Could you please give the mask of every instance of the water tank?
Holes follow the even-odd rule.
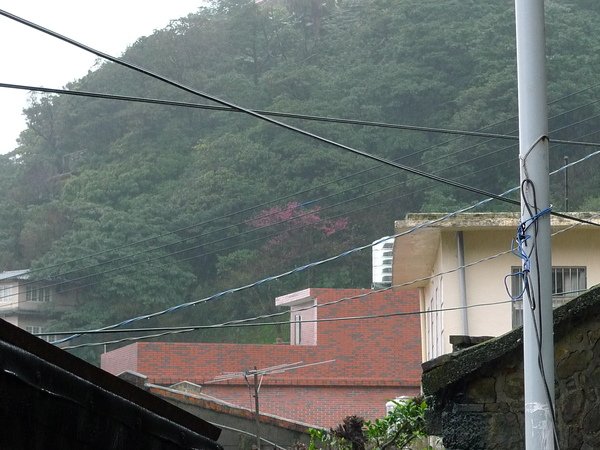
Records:
[[[383,238],[376,241],[372,247],[372,288],[377,289],[392,286],[392,272],[393,254],[394,238],[385,239]]]
[[[412,398],[408,396],[399,396],[401,397],[397,397],[393,400],[386,402],[385,407],[386,411],[386,415],[391,412],[395,408],[397,403],[405,403],[407,402]]]

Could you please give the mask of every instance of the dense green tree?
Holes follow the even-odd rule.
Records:
[[[26,112],[28,125],[14,154],[0,158],[0,264],[7,269],[34,267],[38,277],[50,277],[77,292],[83,306],[64,318],[62,326],[96,326],[204,296],[327,257],[392,233],[394,220],[411,211],[449,211],[479,199],[475,195],[427,181],[236,112],[215,111],[56,95],[34,95]],[[436,127],[515,133],[517,108],[514,14],[510,1],[326,0],[218,0],[132,44],[121,57],[189,87],[250,108]],[[517,148],[512,142],[281,118],[285,122],[361,150],[498,193],[518,183]],[[596,140],[598,51],[600,39],[595,31],[600,15],[600,5],[588,0],[547,1],[548,59],[551,138]],[[211,322],[273,311],[273,296],[310,286],[369,287],[370,255],[368,251],[346,258],[182,313],[162,318],[163,323]],[[69,84],[70,89],[178,100],[215,105],[210,101],[112,63],[100,63],[84,77]],[[593,159],[569,170],[571,209],[598,207],[599,162]],[[261,211],[284,211],[291,202],[319,216],[315,223],[275,222],[255,226]],[[251,331],[207,332],[185,338],[273,339],[285,329]],[[551,149],[551,169],[586,155],[591,149],[553,145]],[[562,206],[563,176],[552,177],[553,204]],[[345,229],[329,234],[322,230],[342,219],[348,221]],[[502,211],[508,206],[495,202],[485,207]]]

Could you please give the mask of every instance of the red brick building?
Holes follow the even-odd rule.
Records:
[[[114,374],[129,370],[146,375],[151,384],[170,385],[184,380],[203,385],[202,393],[249,409],[253,409],[253,402],[244,378],[231,379],[220,383],[206,383],[226,372],[242,372],[255,367],[262,368],[301,361],[305,365],[334,359],[335,361],[267,375],[263,378],[259,396],[261,413],[271,414],[322,427],[331,427],[341,422],[344,417],[353,414],[372,419],[385,415],[385,402],[399,396],[420,394],[421,359],[420,320],[418,315],[396,315],[396,313],[419,311],[418,293],[411,291],[375,293],[358,298],[353,298],[329,305],[323,305],[336,300],[368,293],[368,290],[348,289],[308,289],[296,293],[277,298],[276,305],[291,307],[291,344],[164,343],[156,342],[139,342],[102,355],[102,368]],[[326,321],[333,318],[387,314],[387,317],[356,320]]]

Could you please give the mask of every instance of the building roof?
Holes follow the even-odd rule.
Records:
[[[443,220],[447,213],[411,213],[406,215],[404,220],[395,221],[395,233],[397,234],[405,232],[425,223],[437,220],[441,220],[429,226],[417,229],[413,232],[396,238],[394,249],[393,285],[428,277],[431,273],[440,244],[442,232],[486,230],[495,231],[516,231],[520,220],[520,213],[506,212],[485,212],[481,213],[461,213]],[[597,229],[592,225],[578,222],[560,217],[551,216],[552,231],[557,231],[577,224],[578,228]],[[569,212],[568,214],[574,217],[587,220],[597,218],[598,213],[588,212]],[[425,285],[427,280],[411,284],[410,288],[421,287]]]
[[[28,275],[30,271],[29,269],[21,269],[23,270],[18,270],[6,271],[0,272],[0,281],[5,280],[11,280],[13,279],[24,280],[28,279]]]
[[[21,448],[102,449],[106,448],[123,449],[153,448],[158,449],[221,449],[215,441],[221,432],[218,428],[70,354],[0,319],[0,388],[7,396],[0,405],[0,415],[3,419],[3,425],[11,433],[0,433],[0,448]]]
[[[426,228],[441,229],[461,230],[486,229],[516,229],[519,223],[520,217],[520,213],[516,212],[482,212],[478,213],[460,213],[432,225]],[[444,218],[448,213],[410,213],[406,215],[404,220],[399,220],[395,222],[396,233],[415,227],[425,222],[437,220]],[[551,216],[551,223],[552,227],[557,230],[578,223],[580,224],[577,226],[595,228],[592,224],[581,223],[571,220],[561,217]],[[590,220],[598,217],[598,212],[569,212],[568,215],[579,219]],[[416,232],[416,234],[426,229],[425,228]]]

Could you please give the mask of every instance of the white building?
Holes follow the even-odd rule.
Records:
[[[33,334],[47,332],[47,327],[56,319],[57,315],[74,306],[74,300],[75,296],[71,293],[60,293],[52,282],[30,282],[29,270],[15,270],[11,271],[0,272],[0,318]],[[53,340],[49,337],[44,338],[48,340]]]
[[[452,351],[449,339],[451,335],[498,336],[522,324],[522,303],[518,301],[499,303],[519,294],[521,284],[519,278],[509,275],[520,270],[522,261],[510,251],[519,221],[519,213],[465,213],[397,238],[394,247],[393,284],[397,285],[414,280],[426,278],[405,288],[419,288],[421,309],[432,312],[421,316],[423,360],[427,360]],[[578,292],[600,283],[600,228],[552,216],[552,254],[554,307],[576,296]],[[442,218],[444,214],[408,214],[405,219],[395,222],[395,232],[400,233],[428,221]],[[573,216],[589,219],[593,213],[568,213]]]

